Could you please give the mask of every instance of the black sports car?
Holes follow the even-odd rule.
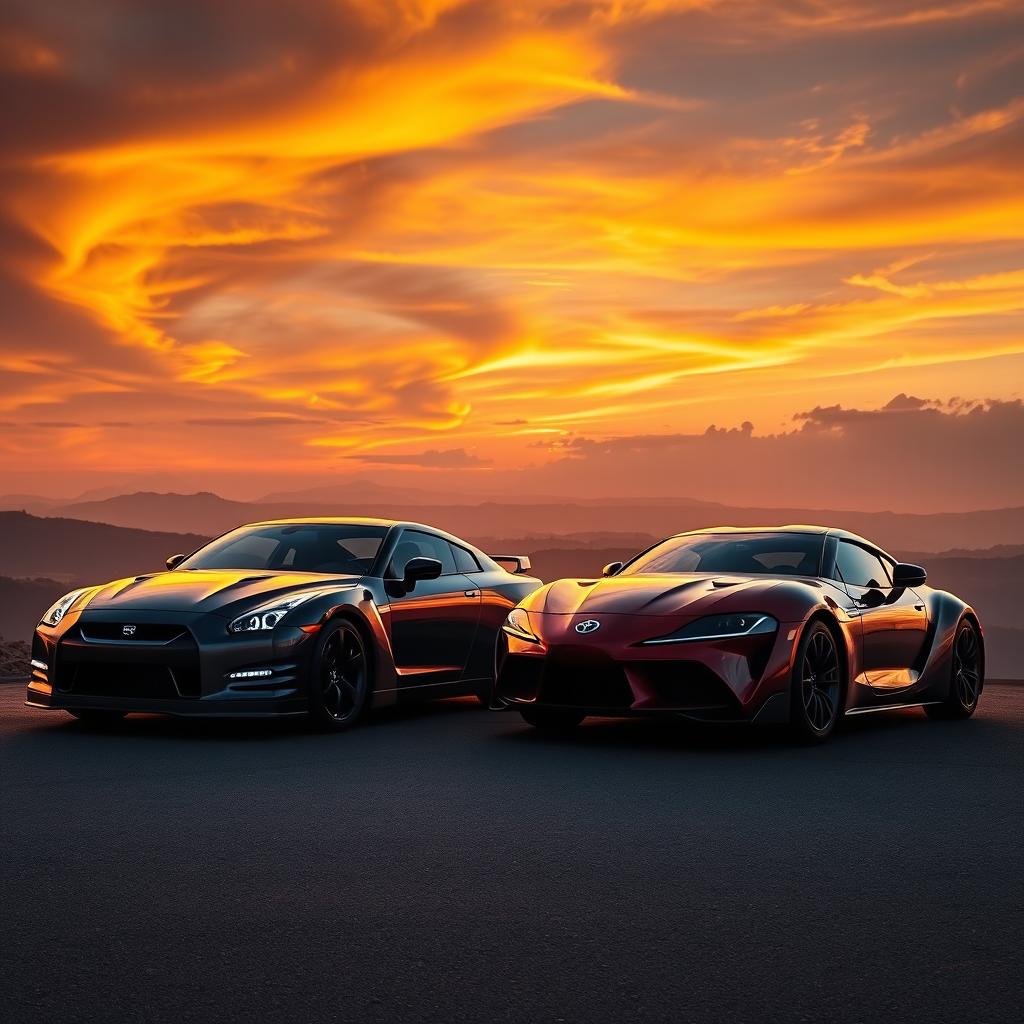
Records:
[[[497,680],[494,706],[518,709],[527,722],[539,727],[570,728],[589,715],[674,715],[703,720],[787,723],[802,740],[826,739],[841,716],[899,707],[920,706],[932,717],[967,718],[976,709],[985,676],[982,626],[974,610],[952,594],[927,587],[925,569],[898,561],[864,539],[841,530],[803,525],[760,529],[717,528],[674,536],[623,563],[606,565],[603,579],[559,580],[533,592],[510,614],[504,628],[509,646]]]
[[[322,728],[343,729],[356,721],[364,709],[405,700],[475,693],[486,701],[492,689],[496,642],[508,612],[541,583],[525,574],[530,560],[520,556],[490,556],[451,535],[414,523],[342,518],[258,523],[231,531],[189,555],[168,558],[167,570],[70,592],[48,610],[34,633],[27,703],[37,708],[61,708],[82,719],[113,722],[132,710],[202,716],[279,716],[309,714]]]

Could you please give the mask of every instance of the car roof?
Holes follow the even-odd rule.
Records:
[[[420,526],[421,524],[404,523],[392,520],[363,517],[329,517],[319,516],[306,518],[300,517],[259,521],[243,524],[243,526],[260,526],[293,525],[307,524],[376,526],[386,528],[397,526]],[[422,527],[433,531],[434,527]]]
[[[838,528],[818,525],[798,524],[771,526],[747,526],[741,527],[723,526],[687,531],[674,535],[678,537],[707,534],[732,534],[765,533],[816,535],[822,536],[832,535],[884,552],[880,546],[854,533]]]
[[[419,530],[430,533],[459,546],[468,549],[490,561],[491,557],[478,547],[463,539],[433,526],[412,521],[402,521],[364,517],[321,517],[303,517],[261,521],[244,524],[238,528],[287,525],[349,525],[378,527],[388,530],[393,528]]]
[[[464,546],[471,546],[465,541],[436,527],[416,522],[363,517],[311,517],[307,518],[291,518],[263,521],[245,524],[245,526],[307,525],[351,525],[377,527],[388,529],[395,528],[421,530],[434,534]]]

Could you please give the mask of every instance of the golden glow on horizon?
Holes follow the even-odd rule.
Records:
[[[11,149],[13,174],[0,202],[7,219],[40,244],[13,251],[5,262],[39,300],[80,324],[85,343],[28,325],[4,341],[0,411],[13,420],[54,420],[52,450],[71,464],[131,469],[149,465],[156,451],[179,467],[209,468],[245,453],[247,420],[271,417],[279,443],[263,463],[312,470],[356,452],[460,447],[515,463],[514,437],[578,431],[594,436],[702,430],[711,420],[769,430],[822,401],[880,404],[894,393],[891,368],[928,368],[939,398],[960,394],[965,362],[988,398],[1014,397],[1021,387],[985,360],[1024,355],[1024,196],[1019,159],[1024,103],[974,50],[907,62],[896,90],[873,56],[918,33],[992,29],[992,69],[1018,61],[996,30],[1013,5],[985,0],[926,5],[876,0],[728,6],[709,0],[496,4],[361,1],[347,4],[345,26],[362,42],[313,67],[313,53],[266,38],[259,58],[206,76],[130,65],[114,92],[128,98],[104,121]],[[0,27],[0,68],[33,81],[98,90],[81,57],[93,42],[39,24]],[[2,464],[15,468],[34,458],[32,434],[11,430],[0,441]],[[833,80],[826,54],[861,34],[864,58]]]

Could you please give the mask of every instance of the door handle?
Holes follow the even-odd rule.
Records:
[[[926,610],[925,609],[925,605],[922,603],[918,604],[914,605],[915,610],[922,611]]]
[[[466,598],[474,598],[480,596],[480,590],[467,590],[463,592]]]

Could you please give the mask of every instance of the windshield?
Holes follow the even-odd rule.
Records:
[[[622,570],[622,574],[711,573],[818,576],[825,535],[785,533],[744,533],[688,535],[667,540],[639,556]]]
[[[348,524],[304,523],[249,527],[243,527],[215,540],[183,561],[178,568],[187,570],[208,569],[237,569],[270,570],[328,574],[363,575],[369,572],[387,531],[387,527]]]

